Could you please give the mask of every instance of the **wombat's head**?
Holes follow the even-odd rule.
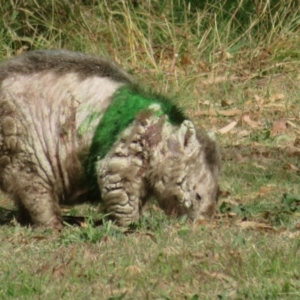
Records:
[[[219,152],[215,142],[205,134],[197,134],[193,124],[189,121],[184,121],[178,130],[167,138],[164,153],[159,167],[159,171],[162,175],[158,181],[154,183],[155,194],[161,207],[165,210],[167,214],[186,215],[192,220],[211,218],[214,214],[218,196],[218,178],[220,166],[220,161]]]

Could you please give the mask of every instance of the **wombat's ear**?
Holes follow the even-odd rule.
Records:
[[[199,144],[196,135],[196,131],[194,126],[192,122],[187,120],[185,120],[181,125],[178,132],[179,136],[180,142],[186,154],[191,154],[198,146],[199,148]]]

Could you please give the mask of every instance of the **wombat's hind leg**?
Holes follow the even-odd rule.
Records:
[[[30,215],[28,211],[24,206],[19,199],[16,199],[19,197],[15,197],[15,203],[18,209],[18,212],[16,217],[18,222],[22,225],[25,226],[32,224],[34,223],[32,221]]]
[[[39,177],[31,178],[26,180],[26,175],[22,180],[18,182],[18,187],[15,193],[15,201],[20,210],[19,213],[20,217],[20,221],[22,224],[31,223],[38,226],[43,226],[51,228],[62,228],[62,220],[60,214],[57,197],[51,190],[45,187],[43,182]]]

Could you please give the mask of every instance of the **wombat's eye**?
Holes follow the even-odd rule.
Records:
[[[201,201],[202,198],[201,197],[197,192],[196,195],[196,199],[197,201]]]

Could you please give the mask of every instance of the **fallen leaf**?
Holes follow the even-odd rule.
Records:
[[[37,272],[35,273],[39,274],[43,274],[50,271],[48,270],[51,270],[51,266],[47,264],[46,264],[44,265],[43,265],[35,271]]]
[[[274,186],[261,186],[259,190],[260,194],[263,195],[267,194],[273,191],[278,187]]]
[[[44,240],[48,238],[44,236],[43,236],[32,236],[31,239],[40,240]]]
[[[80,222],[80,227],[85,228],[89,227],[88,226],[86,222]]]
[[[246,107],[248,107],[253,104],[253,100],[246,100],[248,101],[244,101],[246,102],[244,103]]]
[[[211,228],[216,228],[217,226],[217,224],[216,223],[211,221],[212,220],[204,220],[200,219],[195,221],[194,220],[193,225],[197,226],[195,227],[200,226],[205,226]]]
[[[287,171],[288,170],[299,171],[299,168],[292,164],[288,163],[286,166]]]
[[[144,234],[149,237],[150,237],[150,238],[153,242],[157,243],[157,239],[156,239],[155,235],[151,234],[153,233],[148,232]]]
[[[243,138],[244,137],[249,136],[251,133],[251,131],[247,130],[242,130],[237,133],[239,137]]]
[[[254,97],[256,101],[260,103],[264,101],[264,99],[258,95],[256,94],[255,93]]]
[[[224,110],[217,110],[213,108],[210,108],[210,109],[197,112],[196,115],[197,116],[207,115],[216,116],[220,115],[223,116],[227,116],[229,117],[242,114],[242,111],[240,109]]]
[[[229,77],[227,76],[213,76],[212,78],[208,78],[207,80],[202,81],[202,84],[206,85],[210,85],[224,82],[231,81],[235,81],[240,80],[240,77],[233,75]]]
[[[280,233],[282,234],[282,235],[292,239],[298,238],[300,234],[300,231],[292,232],[285,231],[285,232]]]
[[[234,103],[233,100],[225,99],[227,100],[222,100],[221,103],[222,108],[223,107],[230,106]]]
[[[206,259],[209,257],[209,254],[200,252],[193,252],[189,253],[191,257],[201,260]]]
[[[233,57],[233,55],[231,53],[227,52],[225,52],[225,55],[227,59],[232,59]]]
[[[210,69],[205,62],[199,61],[197,65],[198,68],[204,72],[208,72]]]
[[[278,134],[282,134],[286,129],[286,122],[287,122],[286,118],[282,118],[278,120],[273,123],[273,126],[271,131],[270,132],[270,136],[273,136]]]
[[[65,214],[66,213],[70,212],[71,210],[71,209],[66,207],[62,207],[61,210],[61,212]]]
[[[239,201],[237,201],[234,199],[224,199],[222,202],[226,203],[230,205],[234,205],[238,206],[239,205]]]
[[[230,250],[229,253],[232,257],[237,258],[241,258],[241,252],[239,251],[234,250]]]
[[[278,94],[275,94],[270,97],[270,101],[276,101],[283,100],[285,98],[284,94],[280,93],[276,93]]]
[[[230,192],[229,191],[219,190],[218,195],[220,197],[226,197],[230,196]]]
[[[298,147],[288,146],[287,145],[286,150],[287,154],[290,156],[300,156],[300,149]]]
[[[253,221],[244,221],[237,224],[243,229],[249,229],[266,230],[275,231],[275,229],[269,225],[268,225],[264,223],[260,223]]]
[[[186,67],[186,66],[194,64],[193,63],[193,61],[189,55],[185,54],[184,53],[181,57],[180,62],[181,66]]]
[[[227,213],[217,214],[216,214],[215,218],[218,220],[222,221],[222,227],[224,223],[224,219],[226,221],[232,220],[236,220],[238,216],[238,214],[233,212],[225,212]]]
[[[155,235],[150,232],[137,231],[135,230],[126,229],[123,233],[125,235],[134,234],[142,236],[146,236],[150,238],[153,242],[157,243],[157,239]]]
[[[212,103],[210,102],[212,101],[206,100],[202,101],[198,101],[198,105],[202,104],[201,105],[211,106]]]
[[[104,241],[102,242],[109,243],[111,241],[110,237],[105,235],[105,236],[102,237],[101,242]]]
[[[233,212],[230,212],[226,213],[227,216],[231,218],[238,216],[236,215],[238,214]]]
[[[57,266],[53,267],[52,272],[52,276],[55,277],[61,277],[65,276],[66,269],[66,265],[59,265],[61,266]]]
[[[289,120],[287,120],[286,123],[292,127],[297,128],[299,127],[296,125],[296,124]]]
[[[254,122],[256,121],[251,120],[249,115],[243,115],[241,119],[241,120],[242,123],[246,123],[247,124],[253,128],[257,128],[261,126],[262,125],[258,122]]]
[[[91,252],[88,248],[85,248],[83,254],[83,258],[87,260],[95,261],[97,260],[97,256],[96,254]]]
[[[264,105],[266,108],[283,108],[287,105],[285,103],[279,102],[280,103],[276,102],[271,102]]]
[[[224,127],[218,130],[219,133],[224,134],[228,132],[234,128],[237,124],[237,122],[235,121],[233,121]]]
[[[172,75],[173,74],[175,70],[176,65],[176,61],[178,57],[178,53],[174,53],[173,57],[169,71]]]
[[[141,273],[141,269],[137,266],[134,265],[130,266],[129,266],[125,268],[125,272],[128,273],[132,274],[130,275]]]
[[[237,284],[237,283],[233,278],[229,276],[224,274],[225,273],[215,272],[209,272],[204,270],[203,272],[207,275],[215,279],[223,280],[233,285],[234,286],[238,285]]]
[[[295,138],[295,140],[293,146],[296,147],[300,148],[300,138],[296,137],[298,138]]]
[[[266,167],[263,166],[255,162],[251,164],[253,165],[253,166],[260,169],[265,170],[266,170]]]
[[[221,110],[217,111],[217,115],[227,116],[231,117],[232,116],[239,115],[243,112],[239,109],[234,109],[230,110]]]
[[[16,55],[20,55],[21,54],[29,48],[30,47],[24,45],[22,46],[18,49],[16,51]]]

